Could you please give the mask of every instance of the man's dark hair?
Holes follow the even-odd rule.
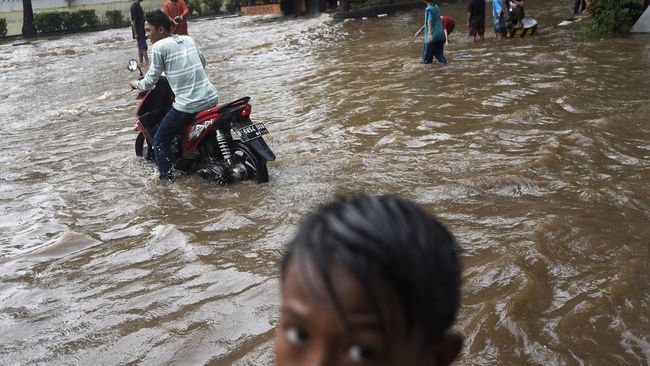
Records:
[[[168,17],[165,15],[163,11],[159,10],[154,10],[156,11],[148,12],[145,16],[145,20],[150,24],[157,28],[162,26],[167,32],[171,32],[171,23]]]
[[[362,196],[350,198],[340,198],[311,214],[300,226],[294,238],[288,243],[282,260],[281,271],[283,278],[290,260],[296,260],[304,274],[304,262],[311,262],[327,288],[328,294],[345,322],[340,300],[336,296],[329,271],[333,265],[341,266],[360,282],[382,323],[384,330],[388,335],[392,334],[397,321],[404,319],[407,332],[415,330],[423,332],[425,342],[437,340],[454,322],[460,304],[460,268],[458,255],[459,249],[453,237],[444,226],[415,203],[389,195],[379,196]]]

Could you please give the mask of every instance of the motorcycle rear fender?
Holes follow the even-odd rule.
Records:
[[[255,151],[263,158],[268,161],[274,161],[276,158],[274,154],[265,141],[261,136],[257,138],[252,140],[247,141],[245,144],[252,148]]]
[[[251,148],[256,152],[263,158],[268,161],[274,161],[276,158],[274,154],[265,141],[262,137],[255,138],[244,143]],[[252,124],[251,118],[240,118],[232,121],[232,126],[233,130],[235,130]]]

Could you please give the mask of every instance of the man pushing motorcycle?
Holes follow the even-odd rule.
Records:
[[[151,64],[148,71],[141,80],[135,80],[130,83],[132,88],[142,91],[150,89],[157,83],[163,71],[175,96],[174,104],[162,120],[154,138],[154,146],[155,156],[161,180],[169,180],[173,179],[172,170],[173,165],[172,160],[171,142],[176,135],[185,135],[187,126],[198,112],[215,106],[218,101],[218,93],[215,87],[209,80],[205,71],[205,59],[191,36],[175,35],[171,34],[171,24],[168,17],[161,10],[156,10],[145,15],[145,33],[153,45],[152,50]]]

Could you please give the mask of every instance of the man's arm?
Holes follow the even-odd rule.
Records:
[[[427,23],[428,36],[427,43],[431,43],[433,41],[432,28],[432,22],[430,19]]]
[[[186,4],[184,0],[177,0],[180,1],[182,3],[183,11],[181,15],[182,18],[185,19],[186,19],[189,14],[189,9]]]
[[[174,22],[174,18],[170,15],[172,12],[171,8],[170,10],[171,5],[170,4],[167,0],[163,6],[163,9],[162,9],[165,14],[169,19],[172,24],[176,24]]]
[[[151,64],[148,71],[142,80],[133,81],[131,84],[134,88],[140,91],[151,89],[158,81],[161,75],[164,70],[164,60],[159,48],[157,47],[153,47],[152,52],[152,57]]]

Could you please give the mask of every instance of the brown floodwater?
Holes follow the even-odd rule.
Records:
[[[170,186],[158,185],[154,165],[134,156],[134,93],[129,92],[126,62],[137,54],[129,28],[43,39],[24,46],[0,45],[0,364],[165,364],[272,365],[272,339],[278,312],[278,264],[283,245],[305,213],[339,193],[393,193],[416,201],[443,220],[463,246],[463,297],[457,327],[467,338],[459,364],[648,365],[650,351],[650,35],[603,40],[581,38],[577,26],[555,26],[570,15],[570,2],[539,1],[527,3],[527,12],[540,22],[539,34],[531,39],[496,41],[489,31],[485,42],[469,43],[464,28],[466,4],[443,5],[442,12],[456,17],[457,28],[446,51],[448,67],[419,65],[423,41],[412,36],[422,21],[421,9],[375,18],[337,22],[328,17],[234,17],[191,21],[189,28],[208,60],[207,69],[224,102],[245,95],[252,96],[253,120],[265,123],[271,133],[267,140],[279,159],[269,164],[270,182],[262,185],[247,183],[223,187],[196,177],[182,177]]]

